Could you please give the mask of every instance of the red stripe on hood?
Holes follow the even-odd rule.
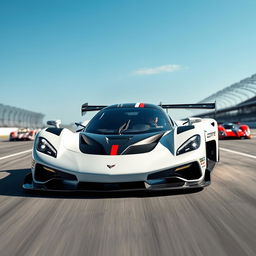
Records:
[[[112,145],[110,155],[117,155],[118,151],[119,145]]]

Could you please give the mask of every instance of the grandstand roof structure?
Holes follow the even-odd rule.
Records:
[[[0,104],[0,127],[20,127],[37,128],[41,128],[43,125],[43,120],[44,116],[43,114],[27,110],[11,106]]]
[[[230,107],[235,106],[241,103],[249,100],[255,97],[256,97],[256,74],[255,74],[251,76],[231,85],[215,93],[200,101],[199,103],[212,102],[216,102],[217,108],[218,110],[225,109]]]

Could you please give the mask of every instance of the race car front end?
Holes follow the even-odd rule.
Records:
[[[120,191],[143,190],[159,190],[192,188],[203,187],[210,184],[210,172],[212,167],[206,156],[205,134],[201,132],[189,131],[182,133],[177,136],[177,128],[159,135],[152,134],[129,147],[129,152],[118,154],[120,143],[116,137],[107,136],[107,140],[110,146],[109,154],[97,154],[85,152],[81,147],[81,141],[85,135],[89,138],[88,134],[73,133],[66,129],[62,130],[59,135],[45,131],[40,132],[35,141],[35,145],[33,151],[33,161],[31,174],[26,177],[23,188],[27,190],[66,191]],[[132,140],[131,136],[118,136],[124,141],[127,139]],[[92,150],[95,150],[95,145],[91,145]]]

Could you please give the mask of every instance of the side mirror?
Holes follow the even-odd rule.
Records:
[[[76,122],[74,123],[78,128],[80,126],[82,122]]]
[[[47,125],[49,125],[53,126],[57,128],[60,128],[61,120],[49,120],[48,122],[47,120]]]
[[[87,126],[85,126],[80,122],[75,122],[75,126],[76,125],[78,129],[77,128],[76,132],[80,132]]]
[[[86,120],[82,122],[75,122],[75,124],[77,127],[81,127],[86,128],[90,120]]]

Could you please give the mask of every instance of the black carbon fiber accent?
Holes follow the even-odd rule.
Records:
[[[76,176],[62,171],[59,171],[55,169],[49,168],[55,171],[54,172],[46,171],[48,170],[44,169],[44,166],[40,164],[36,164],[35,171],[35,178],[36,180],[41,182],[45,182],[52,179],[70,180],[77,180]]]
[[[179,134],[189,130],[194,129],[194,126],[193,125],[189,125],[187,126],[179,126],[177,129],[177,134]]]
[[[104,135],[88,133],[85,132],[81,133],[80,138],[79,145],[80,151],[86,154],[106,155],[110,155],[112,145],[118,145],[119,147],[118,151],[118,155],[133,154],[145,153],[149,152],[154,149],[164,133],[161,130],[161,132],[137,134],[135,135]],[[144,143],[139,145],[139,142],[146,140],[147,139],[149,140]]]
[[[58,136],[60,135],[63,129],[63,128],[50,127],[46,129],[47,132],[52,133]]]

